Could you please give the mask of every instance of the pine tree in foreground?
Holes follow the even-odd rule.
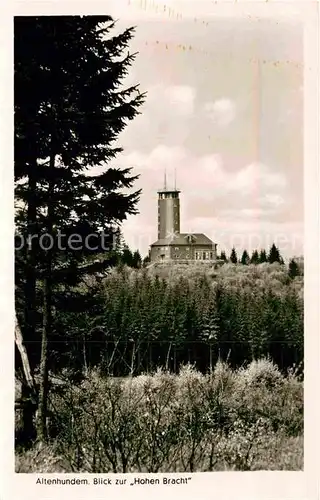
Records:
[[[36,339],[39,331],[36,312],[40,305],[36,295],[36,285],[40,284],[43,311],[38,422],[38,437],[44,440],[46,436],[45,422],[48,387],[48,360],[52,330],[52,307],[54,303],[56,287],[75,285],[84,273],[92,273],[110,264],[112,257],[110,250],[112,230],[130,214],[135,214],[140,192],[128,193],[137,177],[130,174],[131,169],[108,168],[108,164],[122,149],[114,144],[119,134],[136,115],[144,99],[137,86],[121,89],[121,84],[135,57],[127,53],[127,47],[135,31],[131,28],[115,36],[110,36],[115,24],[110,16],[33,16],[27,17],[15,17],[14,29],[15,75],[14,79],[15,139],[15,196],[18,203],[16,225],[19,231],[26,239],[39,241],[41,235],[48,234],[56,244],[58,234],[79,235],[82,242],[90,235],[105,231],[107,235],[107,250],[96,240],[95,248],[68,246],[62,250],[55,244],[46,250],[35,244],[16,252],[16,269],[20,277],[18,297],[25,297],[24,314],[19,310],[27,341]],[[105,262],[87,264],[87,256],[106,251]]]

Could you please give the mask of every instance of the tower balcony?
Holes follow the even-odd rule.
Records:
[[[162,188],[164,189],[160,189],[157,191],[160,200],[163,199],[178,199],[181,191],[177,189]]]

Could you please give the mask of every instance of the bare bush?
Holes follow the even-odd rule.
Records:
[[[303,385],[293,371],[285,377],[271,361],[265,359],[252,363],[246,368],[234,371],[225,363],[219,361],[211,372],[205,375],[197,371],[190,365],[183,367],[178,376],[160,369],[152,375],[122,378],[103,377],[97,370],[89,372],[87,378],[78,386],[70,384],[52,394],[50,407],[52,415],[51,426],[56,429],[50,447],[46,450],[33,449],[17,457],[16,469],[21,472],[59,470],[83,472],[164,472],[226,470],[256,470],[269,468],[282,470],[302,468],[303,396]],[[293,447],[288,457],[282,450],[289,450],[289,442]],[[39,458],[46,452],[46,460]]]

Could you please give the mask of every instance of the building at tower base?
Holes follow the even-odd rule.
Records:
[[[217,251],[216,253],[217,244],[213,243],[206,235],[199,233],[188,234],[186,233],[180,233],[158,240],[151,245],[151,251],[150,258],[151,262],[171,261],[174,260],[179,261],[190,260],[200,262],[217,261]]]

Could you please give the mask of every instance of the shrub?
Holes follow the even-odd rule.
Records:
[[[259,360],[255,360],[250,363],[246,369],[239,370],[239,377],[244,379],[245,382],[250,386],[258,386],[263,385],[271,389],[277,386],[283,382],[283,377],[280,372],[278,368],[269,358],[263,358]]]
[[[90,371],[86,379],[78,386],[69,384],[51,394],[50,407],[56,431],[49,446],[41,449],[35,448],[17,456],[17,471],[23,472],[32,471],[107,472],[163,472],[224,470],[293,469],[302,467],[302,453],[303,411],[303,391],[302,382],[293,371],[284,377],[270,360],[262,359],[252,363],[246,368],[235,370],[220,360],[211,372],[203,375],[190,365],[183,366],[178,376],[163,370],[135,377],[119,378],[106,377],[97,371]],[[295,450],[286,459],[283,450],[288,450],[291,442]]]

